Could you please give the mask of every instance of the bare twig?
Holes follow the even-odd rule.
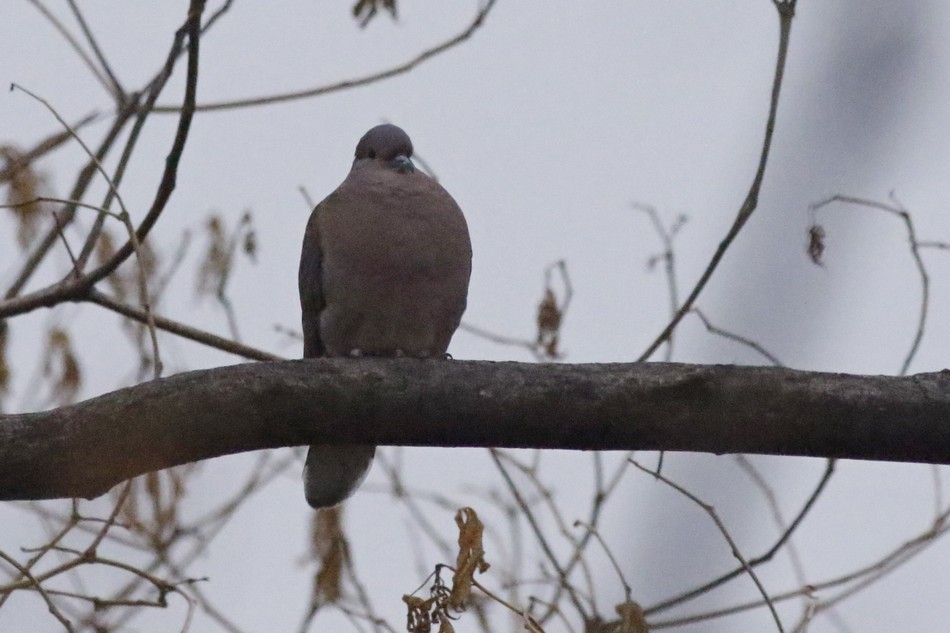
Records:
[[[740,335],[723,329],[713,325],[699,308],[692,308],[691,312],[696,314],[706,328],[708,332],[739,343],[752,349],[764,357],[775,366],[780,367],[785,366],[777,357],[766,349],[760,344],[752,340]]]
[[[156,328],[166,331],[213,348],[228,352],[247,359],[265,361],[282,360],[279,356],[224,338],[215,335],[157,315],[152,316]],[[87,300],[137,321],[145,323],[147,318],[144,311],[120,302],[93,288],[88,293]]]
[[[127,213],[127,209],[122,199],[114,182],[97,157],[86,144],[78,134],[76,130],[67,123],[49,101],[43,98],[26,88],[15,83],[11,85],[11,90],[16,89],[26,94],[43,105],[56,119],[61,124],[74,140],[78,142],[89,158],[106,182],[118,201],[123,212]]]
[[[584,621],[588,620],[589,614],[581,602],[576,590],[570,583],[562,566],[555,555],[531,509],[498,456],[497,449],[490,449],[492,459],[508,488],[531,527],[537,541],[549,562],[557,574],[559,581],[566,591],[575,608]]]
[[[144,240],[165,207],[175,187],[178,167],[193,117],[198,73],[198,61],[201,12],[205,5],[204,0],[192,0],[189,10],[189,16],[184,25],[178,30],[163,73],[159,77],[164,79],[157,83],[162,85],[170,74],[183,42],[188,38],[188,67],[184,101],[175,138],[165,162],[165,168],[152,205],[136,232],[136,239],[140,242]],[[110,274],[134,252],[134,242],[130,240],[115,252],[111,258],[96,269],[77,279],[66,281],[22,297],[12,298],[0,305],[0,317],[7,317],[55,304],[63,301],[83,298],[96,283]],[[153,90],[148,99],[157,98],[157,92]]]
[[[632,590],[624,575],[620,566],[609,547],[600,534],[596,527],[581,521],[575,521],[574,527],[582,527],[589,533],[599,542],[619,579],[623,587],[626,602],[632,602]]]
[[[678,492],[696,504],[708,515],[729,545],[733,555],[740,563],[745,573],[749,575],[768,607],[779,631],[784,632],[783,627],[772,600],[766,589],[749,563],[745,560],[728,530],[723,523],[712,505],[706,503],[683,487],[657,472],[649,470],[635,461],[631,460],[634,466],[646,473],[652,475]]]
[[[796,0],[772,0],[778,11],[780,32],[776,65],[764,138],[760,158],[752,184],[742,205],[732,225],[696,284],[685,301],[665,328],[638,358],[641,362],[649,359],[660,345],[667,341],[682,319],[689,311],[712,276],[725,254],[757,207],[759,194],[762,186],[772,142],[780,93],[783,81],[790,38],[790,32],[795,10]]]
[[[2,551],[0,551],[0,557],[5,561],[16,569],[29,583],[33,587],[46,603],[49,611],[63,626],[67,631],[71,633],[74,629],[70,621],[66,619],[60,610],[52,600],[49,594],[40,581],[32,575],[28,568],[22,565]]]
[[[673,239],[685,222],[687,217],[680,215],[668,228],[664,226],[654,206],[633,202],[632,207],[645,213],[649,218],[663,246],[662,252],[649,258],[648,265],[651,269],[657,261],[662,261],[668,285],[668,297],[670,304],[670,318],[675,317],[679,304],[679,296],[675,271],[675,255],[673,247]],[[664,360],[669,362],[672,358],[674,343],[674,337],[672,332],[668,339]]]
[[[101,50],[96,39],[88,25],[75,1],[76,0],[67,0],[70,8],[103,70],[108,77],[111,84],[111,93],[116,100],[121,103],[125,97],[125,92]]]
[[[903,543],[878,560],[861,568],[826,581],[810,584],[793,590],[771,595],[771,599],[775,603],[801,597],[809,597],[816,602],[807,617],[812,616],[820,611],[830,609],[834,604],[864,588],[908,562],[931,546],[950,531],[950,509],[946,509],[926,531]],[[756,600],[721,609],[669,620],[651,622],[651,628],[656,629],[678,626],[735,614],[765,606],[764,600]],[[820,591],[851,584],[833,598],[820,602],[815,597]]]
[[[327,85],[274,95],[218,102],[199,104],[195,107],[196,111],[204,112],[225,110],[273,104],[314,97],[343,90],[364,86],[409,72],[417,66],[466,41],[481,27],[497,0],[487,0],[484,6],[480,8],[472,22],[461,33],[442,43],[420,53],[408,61],[389,69],[364,76]],[[158,106],[153,111],[164,113],[175,113],[182,109],[177,106]]]
[[[81,200],[89,186],[96,172],[96,163],[104,158],[117,139],[125,124],[132,116],[137,104],[133,98],[125,109],[120,110],[105,137],[98,147],[95,156],[96,160],[91,160],[80,170],[71,192],[67,199],[72,200]],[[16,278],[4,295],[4,299],[10,299],[17,296],[36,270],[58,237],[58,227],[52,227],[30,254]],[[64,227],[72,222],[76,209],[75,205],[65,207],[60,219]],[[68,131],[63,133],[66,139],[73,138]],[[79,260],[81,269],[84,258],[80,253]],[[74,126],[73,130],[78,130],[80,126]]]
[[[781,535],[788,534],[788,524],[783,514],[774,490],[759,470],[746,455],[735,455],[735,461],[764,495],[771,511],[775,523]],[[807,584],[804,568],[795,546],[791,539],[787,537],[788,555],[799,584],[803,585]]]
[[[22,152],[18,152],[16,161],[8,162],[6,166],[0,169],[0,184],[9,181],[14,175],[17,170],[36,161],[59,147],[72,138],[72,133],[68,130],[52,134],[40,141],[30,149]],[[70,126],[71,130],[76,131],[99,119],[101,114],[93,112]]]
[[[96,79],[110,94],[114,94],[114,86],[110,85],[108,78],[104,76],[100,70],[79,43],[56,16],[50,11],[38,0],[28,0],[52,25],[63,37],[91,72]]]
[[[473,335],[497,344],[523,348],[535,355],[537,351],[537,346],[535,342],[527,339],[522,339],[499,334],[484,329],[464,322],[459,325],[460,330],[465,331]]]
[[[917,239],[913,223],[910,214],[904,206],[900,204],[892,192],[891,199],[893,204],[887,204],[868,199],[843,195],[835,195],[822,201],[810,205],[811,212],[815,213],[819,210],[833,203],[851,204],[886,212],[901,219],[906,228],[911,255],[916,265],[921,282],[921,303],[918,316],[918,323],[913,340],[899,371],[899,375],[906,375],[910,365],[917,353],[924,334],[929,305],[929,276],[919,252],[920,244]],[[941,242],[926,242],[927,246],[939,245]]]
[[[565,260],[558,260],[544,268],[544,290],[537,314],[537,334],[534,340],[523,339],[495,333],[464,322],[460,325],[459,329],[494,343],[526,349],[539,361],[559,360],[565,355],[559,350],[560,330],[573,296],[573,291]],[[559,275],[563,289],[563,298],[559,302],[553,287],[552,277],[555,270]]]
[[[835,460],[828,460],[824,472],[817,485],[795,518],[773,546],[765,553],[750,560],[748,564],[752,568],[770,560],[790,538],[809,512],[829,482],[834,471]],[[660,612],[705,594],[709,591],[739,576],[745,571],[745,567],[741,565],[733,570],[715,579],[677,596],[657,604],[645,610],[646,615]]]

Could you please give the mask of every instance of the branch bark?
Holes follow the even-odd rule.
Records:
[[[112,392],[77,404],[44,412],[0,416],[0,500],[98,496],[128,477],[185,463],[243,451],[318,443],[616,450],[661,450],[789,455],[942,463],[950,463],[950,370],[904,377],[843,375],[774,368],[655,363],[563,365],[400,359],[313,359],[246,364],[185,373]]]

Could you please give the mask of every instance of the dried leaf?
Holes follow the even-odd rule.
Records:
[[[203,259],[199,266],[195,289],[197,296],[215,296],[229,271],[231,266],[229,251],[223,221],[219,215],[213,214],[207,221],[205,227],[209,241],[207,250]]]
[[[243,247],[244,252],[252,262],[256,263],[256,258],[258,247],[256,232],[253,224],[253,220],[250,211],[246,211],[242,217],[239,230],[244,230]]]
[[[605,622],[602,618],[596,616],[585,621],[584,626],[584,633],[615,633],[618,626],[616,621]]]
[[[314,601],[320,600],[326,603],[336,603],[342,595],[342,575],[345,563],[349,558],[349,545],[342,528],[342,505],[323,509],[315,513],[312,525],[312,553],[320,566],[314,580],[313,594]]]
[[[813,263],[820,266],[823,264],[822,259],[825,248],[825,231],[822,225],[816,224],[811,225],[808,230],[809,240],[807,251],[809,256]]]
[[[407,620],[407,630],[411,633],[430,633],[432,623],[429,613],[429,609],[434,601],[434,597],[427,600],[414,596],[404,594],[402,598],[408,607]]]
[[[17,226],[17,242],[21,249],[27,248],[36,237],[44,205],[36,200],[47,186],[42,175],[35,171],[30,163],[25,161],[21,153],[11,145],[0,146],[0,154],[6,161],[5,171],[10,172],[6,200],[7,205],[17,205],[10,209],[14,215]]]
[[[648,633],[648,628],[641,606],[632,600],[616,605],[615,609],[621,620],[617,633]]]
[[[257,240],[250,211],[245,211],[230,237],[224,221],[219,214],[212,214],[206,222],[205,228],[208,239],[208,247],[198,269],[195,290],[197,296],[223,296],[226,283],[234,264],[234,256],[239,245],[252,262],[256,262]]]
[[[523,628],[530,633],[545,633],[544,630],[538,621],[533,617],[525,612],[522,613]]]
[[[96,243],[95,253],[99,264],[101,265],[108,261],[116,252],[115,244],[112,235],[109,231],[104,229],[101,233]],[[106,280],[110,287],[115,297],[120,301],[125,301],[127,297],[126,284],[123,276],[118,271],[114,271]]]
[[[537,322],[538,330],[537,343],[549,357],[554,358],[558,356],[558,347],[559,330],[563,315],[552,290],[547,288],[538,309]]]
[[[9,389],[9,382],[11,374],[10,368],[6,356],[6,349],[8,338],[8,326],[6,320],[0,320],[0,405],[2,405],[2,397],[8,393]],[[0,413],[4,409],[0,406]]]
[[[140,536],[155,552],[163,553],[181,531],[181,517],[179,511],[186,493],[186,485],[191,475],[199,469],[197,462],[159,471],[150,472],[134,479],[130,493],[121,509],[120,515],[123,523],[129,531]]]
[[[397,13],[396,0],[358,0],[352,10],[353,15],[360,23],[360,27],[363,28],[375,17],[380,7],[388,11],[393,19],[396,19]]]
[[[71,344],[70,338],[67,332],[61,328],[55,327],[48,332],[46,348],[44,354],[43,375],[49,379],[52,386],[51,400],[61,406],[74,402],[81,384],[81,370]]]
[[[147,240],[140,242],[137,254],[127,260],[106,279],[113,293],[118,300],[138,302],[139,292],[139,271],[138,266],[142,266],[145,272],[146,286],[151,287],[158,269],[160,260],[159,256],[151,246],[151,241]],[[100,265],[106,263],[116,252],[116,241],[109,229],[103,229],[96,244],[96,257]]]
[[[455,521],[459,528],[458,543],[459,547],[451,594],[448,600],[448,606],[459,611],[463,610],[471,592],[475,571],[483,573],[491,566],[484,559],[484,551],[482,543],[482,538],[484,527],[473,508],[467,507],[460,508],[455,517]]]

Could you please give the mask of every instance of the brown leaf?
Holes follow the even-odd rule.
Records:
[[[219,215],[215,214],[209,217],[205,226],[209,241],[207,250],[199,267],[195,289],[197,296],[215,296],[229,271],[231,264],[229,250],[223,222]]]
[[[140,242],[137,254],[127,260],[106,279],[116,298],[121,301],[131,301],[138,302],[139,292],[139,273],[138,266],[142,266],[145,272],[146,286],[151,288],[158,269],[160,259],[149,240]],[[100,265],[105,264],[116,252],[116,241],[109,229],[103,229],[96,244],[96,257]]]
[[[101,265],[108,261],[115,254],[116,250],[112,234],[108,230],[104,229],[101,233],[96,243],[95,251],[98,262]],[[125,302],[127,297],[127,290],[123,275],[119,274],[116,270],[106,279],[115,297],[120,301]]]
[[[558,355],[558,348],[559,330],[563,316],[555,295],[551,288],[546,288],[544,296],[538,307],[537,322],[538,330],[537,343],[544,351],[547,356],[555,359]]]
[[[614,608],[621,619],[620,626],[617,630],[617,633],[648,633],[648,628],[641,606],[635,602],[629,601],[619,604]]]
[[[320,567],[315,577],[313,589],[313,600],[319,599],[327,603],[336,603],[342,595],[342,575],[344,566],[349,558],[349,546],[342,528],[342,505],[316,511],[312,525],[312,551],[314,558],[319,561]]]
[[[256,257],[258,249],[258,245],[256,233],[253,223],[252,215],[250,211],[246,211],[240,221],[239,230],[243,229],[245,231],[243,241],[243,251],[253,263],[256,263]]]
[[[408,607],[407,620],[407,630],[411,633],[430,633],[432,622],[429,614],[429,610],[432,605],[434,597],[427,600],[414,596],[404,594],[402,598]]]
[[[484,527],[479,519],[475,510],[469,507],[460,508],[455,517],[455,521],[459,528],[458,543],[459,547],[451,594],[448,601],[448,606],[459,611],[463,610],[471,592],[475,571],[483,573],[491,566],[484,559],[484,551],[482,543],[482,538]]]
[[[179,510],[187,493],[186,484],[194,473],[198,472],[199,466],[196,462],[176,467],[148,473],[134,479],[130,493],[121,509],[122,521],[129,531],[141,537],[153,551],[163,555],[182,529]]]
[[[455,631],[454,626],[451,624],[451,620],[445,616],[441,616],[439,619],[439,628],[438,633],[454,633]]]
[[[388,11],[394,20],[397,16],[396,0],[358,0],[353,7],[352,11],[354,18],[358,19],[360,23],[360,27],[365,27],[376,15],[380,7]]]
[[[217,213],[211,214],[206,222],[205,228],[208,239],[208,247],[198,269],[195,290],[198,296],[222,296],[228,277],[234,265],[234,256],[239,246],[252,262],[256,262],[256,256],[258,248],[251,212],[245,211],[236,227],[230,233],[222,217]]]
[[[11,145],[0,146],[0,156],[5,159],[6,163],[5,171],[10,173],[6,198],[6,204],[16,206],[10,209],[14,215],[17,225],[17,242],[21,249],[28,247],[36,237],[44,205],[34,199],[40,196],[46,185],[45,179],[25,160],[20,152]]]
[[[46,348],[44,355],[43,375],[51,380],[52,388],[51,400],[61,405],[74,402],[81,384],[81,370],[77,359],[72,348],[70,337],[66,331],[55,326],[48,332]]]
[[[809,256],[813,263],[820,266],[823,264],[822,259],[825,248],[825,232],[824,227],[816,223],[810,226],[808,230],[809,240],[807,251]]]

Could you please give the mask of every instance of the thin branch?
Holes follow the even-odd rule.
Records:
[[[663,250],[660,254],[652,256],[648,263],[650,268],[659,260],[663,260],[668,287],[668,297],[670,304],[670,318],[675,317],[679,304],[679,295],[675,271],[675,253],[673,247],[673,239],[686,220],[685,216],[681,216],[668,228],[664,226],[654,206],[633,202],[632,207],[645,213],[649,218],[655,230],[663,245]],[[674,344],[672,332],[668,338],[664,359],[667,363],[672,359]]]
[[[499,334],[484,329],[462,321],[458,329],[497,344],[522,348],[527,350],[537,356],[538,348],[536,342],[526,339],[522,339]]]
[[[843,598],[844,594],[851,595],[908,562],[934,544],[950,531],[947,520],[950,515],[950,510],[945,510],[941,517],[925,532],[905,542],[878,560],[857,570],[829,580],[807,585],[796,589],[772,595],[772,601],[776,603],[800,597],[809,597],[813,599],[818,592],[853,583],[857,585],[844,588],[842,593],[826,602],[836,602]],[[739,613],[764,606],[764,600],[755,600],[725,608],[669,620],[651,622],[651,627],[657,629],[684,625]],[[812,615],[818,612],[821,603],[817,602],[811,610]],[[823,609],[831,608],[830,604]]]
[[[136,232],[136,239],[140,242],[144,240],[164,209],[175,187],[178,166],[184,149],[193,116],[198,74],[198,61],[201,12],[205,5],[204,0],[192,0],[189,10],[189,16],[185,23],[176,33],[174,42],[161,77],[168,78],[183,42],[188,38],[188,65],[184,101],[175,138],[170,151],[166,158],[166,165],[152,205]],[[9,299],[0,305],[0,319],[31,311],[40,307],[48,307],[64,301],[82,299],[96,283],[110,274],[133,253],[134,244],[131,239],[115,252],[109,260],[90,272],[77,279],[67,280],[29,295]],[[157,97],[157,91],[153,91],[148,98]]]
[[[137,106],[136,99],[131,99],[128,105],[118,113],[111,127],[95,153],[95,161],[91,160],[80,170],[71,192],[67,198],[71,200],[81,200],[89,186],[96,172],[96,161],[102,161],[117,139],[125,124],[132,116]],[[53,227],[38,244],[22,267],[20,272],[5,294],[3,298],[8,300],[17,296],[36,270],[58,237],[58,227]],[[76,206],[68,206],[62,215],[61,220],[64,226],[72,222],[76,211]],[[70,132],[64,132],[67,138],[71,138]],[[84,261],[81,253],[79,261]],[[73,128],[78,130],[79,126]]]
[[[900,369],[899,375],[906,375],[910,365],[917,353],[924,334],[929,305],[929,276],[919,252],[919,245],[910,213],[898,202],[892,192],[891,197],[893,205],[852,196],[836,195],[822,201],[810,205],[810,209],[813,214],[830,204],[837,203],[851,204],[883,211],[901,219],[905,226],[907,232],[911,255],[916,265],[921,282],[921,304],[918,316],[918,323],[912,343]],[[940,243],[929,242],[928,245]]]
[[[543,629],[539,623],[527,613],[526,609],[520,609],[489,590],[473,578],[472,581],[473,586],[477,588],[490,598],[494,600],[519,616],[522,621],[523,628],[530,633],[544,633]],[[445,567],[452,569],[450,566]]]
[[[54,210],[50,210],[53,217],[55,226],[59,229],[59,235],[70,260],[72,264],[74,273],[78,276],[80,273],[77,260],[65,235],[62,230],[62,225],[58,215]],[[20,206],[18,205],[10,205],[13,206]]]
[[[609,547],[600,534],[596,527],[581,521],[575,521],[574,527],[583,527],[587,533],[592,534],[600,544],[612,566],[620,581],[624,590],[625,602],[632,602],[632,590],[624,575],[620,566]]]
[[[789,533],[789,529],[774,489],[767,481],[764,476],[748,457],[740,454],[734,457],[741,470],[747,474],[766,499],[776,526],[788,545],[788,555],[797,581],[802,585],[807,584],[806,576],[802,562],[797,549],[791,539],[784,536]]]
[[[596,594],[594,587],[593,575],[584,557],[584,549],[591,536],[589,532],[584,534],[580,539],[576,538],[569,528],[550,490],[545,487],[538,477],[538,463],[530,465],[523,464],[510,455],[499,451],[494,452],[503,457],[521,471],[534,487],[540,498],[547,506],[562,536],[572,545],[574,550],[567,564],[562,567],[563,578],[569,578],[574,567],[580,566],[587,588],[587,597],[592,609],[592,614],[584,616],[588,619],[597,617]],[[551,602],[557,602],[565,589],[569,585],[558,578],[555,595],[551,598]],[[539,618],[543,623],[553,614],[549,611]],[[594,520],[589,523],[596,524],[597,515],[593,512]],[[596,508],[598,501],[596,495],[593,503]],[[535,452],[536,456],[540,457],[540,452]],[[598,471],[595,467],[595,476]]]
[[[0,204],[0,208],[4,208],[13,209],[31,205],[40,202],[46,202],[67,205],[71,205],[78,208],[83,208],[93,210],[117,220],[121,220],[120,215],[98,206],[69,199],[46,196],[38,196],[31,199],[13,204]],[[60,233],[63,227],[57,215],[57,219],[56,230]]]
[[[723,258],[725,254],[757,207],[759,194],[761,189],[770,152],[790,39],[790,33],[795,7],[795,0],[785,2],[773,1],[778,11],[780,32],[776,65],[764,138],[760,158],[752,184],[733,224],[720,244],[706,268],[685,301],[665,328],[638,358],[640,362],[648,360],[659,347],[668,340],[682,319],[690,310]]]
[[[151,207],[137,229],[136,236],[140,242],[144,240],[164,209],[176,186],[178,166],[185,147],[194,113],[198,77],[201,16],[205,6],[205,0],[191,0],[187,19],[184,25],[176,32],[175,41],[166,63],[164,75],[170,75],[182,41],[187,35],[188,43],[188,53],[185,92],[178,125],[171,149],[166,158],[163,174]],[[87,275],[90,286],[114,271],[120,264],[132,254],[133,246],[131,240],[117,250],[110,260]],[[145,106],[147,110],[151,107],[147,99]]]
[[[589,617],[587,611],[581,603],[575,590],[569,581],[561,565],[546,539],[543,532],[532,511],[499,458],[496,450],[492,448],[491,453],[492,459],[518,505],[531,527],[537,541],[549,562],[557,573],[559,582],[567,592],[570,599],[575,608],[585,622]]]
[[[779,631],[784,632],[782,624],[771,598],[753,569],[742,555],[730,533],[723,523],[712,505],[706,503],[683,487],[657,472],[647,469],[634,460],[630,460],[634,466],[666,484],[696,504],[708,515],[729,545],[733,555],[740,563],[745,573],[749,575],[768,607]]]
[[[770,560],[791,537],[794,532],[803,521],[825,488],[834,472],[835,460],[829,458],[824,472],[817,485],[795,518],[774,545],[765,553],[750,560],[748,565],[755,567]],[[744,571],[744,567],[740,566],[733,570],[695,588],[672,598],[657,604],[645,610],[646,615],[660,612],[706,594],[711,590],[741,575]]]
[[[67,131],[73,139],[77,141],[108,184],[110,195],[115,197],[123,211],[117,217],[127,229],[132,248],[136,256],[139,290],[139,298],[144,310],[152,344],[154,378],[161,377],[162,365],[150,302],[145,269],[141,254],[141,250],[136,233],[132,225],[128,211],[115,183],[106,171],[99,160],[73,128],[62,118],[58,112],[49,102],[30,91],[16,84],[12,84],[11,88],[17,88],[44,105]],[[81,265],[73,255],[65,238],[61,235],[74,266],[73,270],[77,279],[81,277]],[[56,225],[62,230],[58,215],[56,219]],[[109,213],[103,209],[97,209],[102,213]],[[77,17],[82,20],[76,8]]]
[[[283,360],[279,356],[236,342],[155,314],[153,318],[155,327],[212,348],[227,352],[249,360],[270,361]],[[144,311],[119,301],[93,288],[88,293],[87,300],[122,315],[144,324],[149,319]]]
[[[17,89],[26,94],[43,105],[56,119],[66,130],[74,140],[78,142],[87,155],[108,185],[110,190],[113,191],[123,211],[127,213],[127,209],[117,189],[115,184],[99,160],[78,134],[76,130],[72,128],[52,105],[49,101],[43,98],[26,88],[15,83],[11,83],[11,90]]]
[[[68,129],[50,135],[28,150],[17,154],[15,161],[8,161],[6,166],[0,169],[0,183],[7,182],[13,178],[16,171],[34,162],[48,153],[56,149],[72,138],[72,134]],[[98,112],[92,112],[70,126],[75,132],[102,117]]]
[[[408,61],[395,67],[358,78],[282,94],[218,102],[199,104],[195,106],[195,110],[201,112],[218,111],[273,104],[314,97],[367,85],[407,73],[419,65],[455,47],[469,39],[482,25],[497,1],[487,0],[484,6],[478,10],[475,17],[468,27],[454,37],[434,47],[424,51]],[[180,108],[176,106],[157,106],[154,112],[171,113],[179,112]]]
[[[32,575],[28,568],[21,565],[14,559],[0,550],[0,557],[5,561],[16,569],[32,586],[39,594],[46,603],[49,611],[63,626],[67,631],[71,633],[74,629],[71,623],[65,617],[52,600],[49,594],[40,581]]]
[[[111,84],[111,91],[114,97],[119,103],[124,102],[125,92],[101,50],[91,30],[85,20],[79,8],[74,0],[68,0],[68,3],[87,40],[98,60],[102,68],[108,77]]]
[[[784,367],[785,365],[773,354],[757,342],[742,336],[713,325],[699,308],[692,308],[690,312],[694,313],[702,322],[708,332],[739,343],[752,349],[764,357],[776,367]]]
[[[56,16],[50,11],[38,0],[28,0],[53,26],[63,37],[91,72],[96,79],[110,94],[114,94],[114,88],[110,85],[109,81],[102,73],[95,63],[83,49],[79,43]]]

